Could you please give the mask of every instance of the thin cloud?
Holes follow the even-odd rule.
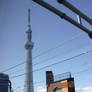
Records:
[[[74,89],[77,91],[75,92],[92,92],[92,87],[85,87],[83,88],[78,88]]]
[[[38,86],[37,88],[37,92],[46,92],[46,88],[41,86]]]
[[[92,87],[85,87],[84,89],[83,87],[83,92],[92,92]]]

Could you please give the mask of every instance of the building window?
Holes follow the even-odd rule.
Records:
[[[56,88],[55,87],[54,92],[62,92],[62,89],[60,88]]]

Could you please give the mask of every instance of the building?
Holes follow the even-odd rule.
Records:
[[[33,45],[32,38],[32,34],[30,22],[30,9],[28,9],[28,22],[26,34],[26,41],[25,45],[26,53],[26,63],[25,76],[24,88],[24,92],[34,92],[33,81],[33,76],[32,63],[32,51]]]
[[[74,79],[75,78],[72,78],[70,73],[60,74],[62,75],[53,76],[53,75],[52,71],[47,71],[46,74],[46,82],[47,88],[47,92],[75,92]]]
[[[11,82],[9,80],[9,76],[5,74],[1,73],[0,74],[0,92],[11,92]]]

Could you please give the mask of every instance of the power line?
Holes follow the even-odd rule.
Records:
[[[32,65],[37,65],[41,63],[41,64],[50,60],[51,60],[57,57],[57,56],[60,56],[58,55],[48,58]],[[23,69],[17,70],[17,71],[14,71],[14,73],[18,73],[19,71],[23,71]],[[11,73],[8,73],[11,74]],[[61,54],[60,54],[61,55]],[[84,65],[84,64],[83,65]]]
[[[76,36],[69,38],[71,39],[66,40],[59,44],[54,47],[51,48],[41,53],[34,57],[35,58],[39,57],[40,56],[48,53],[49,52],[54,50],[58,48],[71,41],[77,38],[79,38],[79,37],[84,35],[86,33],[80,33],[82,34],[74,35]]]
[[[90,52],[92,52],[92,48],[91,50],[84,52],[81,53],[70,58],[63,60],[60,61],[49,65],[38,69],[34,70],[34,72],[39,71],[48,67],[52,67],[51,66],[59,64],[64,62],[75,58],[81,56]]]
[[[34,72],[42,70],[48,67],[50,67],[58,64],[63,63],[66,61],[79,57],[88,53],[92,52],[92,48],[91,50],[86,51],[72,57],[68,58],[64,60],[62,60],[58,62],[51,64],[41,68],[34,70],[32,71]],[[13,79],[17,77],[19,77],[25,75],[25,73],[22,74],[10,77],[12,78],[10,79]]]
[[[46,80],[41,80],[43,81],[38,81],[34,82],[35,85],[41,83],[42,83]],[[17,84],[18,83],[14,83],[12,84],[16,86]],[[23,82],[25,81],[21,81],[21,83]],[[19,82],[20,82],[20,81],[19,80]],[[24,84],[23,83],[23,85],[24,85]]]
[[[88,68],[90,69],[86,69],[75,73],[72,74],[76,74],[74,75],[81,73],[89,71],[92,71],[92,68]]]
[[[46,62],[53,59],[57,57],[58,55],[51,57],[41,61],[34,64],[32,65],[37,65],[41,63],[41,64],[45,62],[46,60]],[[21,71],[23,71],[23,69],[19,69],[21,70],[14,71],[14,73]],[[10,72],[9,74],[11,74]],[[61,55],[61,54],[60,53],[60,55]]]
[[[17,86],[13,87],[14,89],[13,90],[17,88],[22,88],[22,87],[23,86],[23,90],[26,88],[24,85],[21,85],[21,86]],[[38,85],[40,83],[44,83],[45,80],[41,80],[43,81],[34,82],[35,85]],[[15,85],[15,83],[12,84]],[[24,82],[24,81],[23,80],[23,82]]]
[[[87,72],[88,71],[92,71],[92,68],[88,68],[90,69],[85,69],[81,71],[74,73],[72,74],[76,75],[80,73]],[[41,80],[43,81],[35,82],[35,84],[37,84],[42,83],[46,80]],[[57,76],[56,74],[54,77]],[[58,75],[59,75],[59,74],[58,73]],[[23,86],[24,86],[24,85],[23,84]]]
[[[72,74],[76,75],[84,72],[91,71],[92,71],[92,68],[88,69],[86,69]],[[40,83],[44,83],[45,80],[41,80],[43,81],[35,82],[35,85]],[[60,75],[60,74],[56,75],[53,77]],[[23,86],[24,86],[24,85],[23,84]]]
[[[32,65],[37,65],[41,63],[41,64],[48,61],[51,60],[57,57],[57,56],[60,56],[58,55],[48,58]],[[14,73],[20,72],[19,71],[23,71],[23,69],[20,69],[20,70],[14,71]],[[10,75],[11,73],[9,73]],[[61,55],[61,54],[60,54]]]
[[[49,52],[54,50],[58,48],[71,41],[84,35],[86,33],[80,33],[82,34],[74,35],[76,36],[69,38],[71,39],[66,40],[59,44],[54,47],[51,48],[43,52],[42,52],[39,54],[33,57],[33,59],[34,59],[45,54],[49,53]],[[2,71],[0,72],[6,72],[15,68],[19,66],[24,64],[26,62],[22,62],[18,64],[16,64],[16,65]]]
[[[34,64],[33,65],[37,65],[41,63],[41,64],[44,63],[45,61],[47,62],[47,61],[51,60],[57,57],[57,56],[59,56],[59,55],[56,55],[56,56],[51,57],[41,61]],[[14,71],[15,74],[16,72],[23,71],[23,69],[17,70],[17,71]],[[11,73],[8,73],[11,74]],[[60,54],[61,55],[61,54]]]
[[[57,57],[58,55],[51,57],[46,59],[32,65],[37,65],[41,63],[41,64],[48,61],[53,59]],[[14,71],[14,73],[18,73],[19,71],[23,71],[23,69],[19,69],[21,70]],[[13,73],[8,73],[11,74]],[[60,55],[61,55],[61,54],[60,53]]]
[[[92,68],[88,68],[90,69],[85,69],[81,71],[73,73],[75,75],[85,72],[90,71],[92,71]],[[43,81],[35,82],[35,84],[37,84],[42,83],[46,80],[41,80]],[[58,74],[53,77],[60,75],[62,74]]]
[[[13,69],[19,66],[24,64],[24,62],[20,62],[22,63],[16,64],[16,65],[9,68],[2,71],[0,72],[5,72]]]
[[[53,59],[57,57],[58,55],[51,57],[46,59],[34,64],[32,65],[37,65],[41,63],[41,64],[45,62],[46,60],[46,62]],[[18,70],[13,72],[16,73],[20,71],[23,71],[23,69]],[[9,74],[11,74],[10,72]],[[60,55],[61,55],[61,54],[60,53]]]
[[[32,65],[37,65],[41,63],[41,64],[45,62],[46,60],[46,62],[55,58],[58,56],[62,55],[61,54],[59,55],[53,56],[44,60],[38,62]]]

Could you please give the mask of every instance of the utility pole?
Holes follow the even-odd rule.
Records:
[[[35,2],[47,9],[57,15],[61,18],[64,19],[69,22],[75,26],[79,28],[88,34],[91,39],[92,39],[92,32],[87,28],[76,21],[67,15],[63,12],[57,9],[46,2],[42,0],[32,0]],[[71,4],[65,0],[57,0],[59,3],[64,5],[68,8],[70,9],[84,19],[89,23],[92,24],[92,20],[84,14]]]

